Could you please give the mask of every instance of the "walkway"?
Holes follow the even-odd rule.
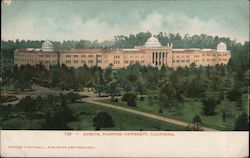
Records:
[[[81,100],[85,102],[94,104],[111,108],[127,112],[139,115],[150,118],[158,120],[169,123],[185,127],[189,125],[189,123],[188,123],[173,119],[149,113],[136,110],[124,107],[117,106],[110,104],[99,102],[95,100],[97,100],[108,99],[106,98],[99,98],[97,99],[93,97],[94,98],[90,97],[92,98],[88,98]],[[202,126],[202,130],[207,131],[218,131],[216,130],[211,128],[203,127]]]

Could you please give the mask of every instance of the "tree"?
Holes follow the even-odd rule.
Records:
[[[242,95],[241,90],[239,86],[235,86],[235,87],[227,92],[227,98],[231,101],[236,101],[240,100]]]
[[[107,86],[107,90],[106,88],[108,95],[109,93],[111,97],[111,101],[114,101],[115,99],[115,94],[116,96],[119,92],[117,88],[117,84],[118,84],[117,80],[114,80],[110,82],[109,83]]]
[[[126,101],[128,106],[136,106],[136,100],[135,102],[137,95],[134,93],[127,93],[123,95],[122,100],[122,101]]]
[[[100,112],[96,115],[95,116],[92,121],[92,123],[96,130],[100,130],[102,128],[110,128],[115,126],[114,122],[111,116],[105,112]]]
[[[67,93],[66,95],[66,99],[70,101],[72,103],[76,102],[77,100],[81,98],[81,96],[77,93]]]
[[[232,130],[239,131],[248,131],[249,129],[249,115],[248,117],[247,113],[245,113],[241,114],[236,120],[235,122],[234,129]]]
[[[209,116],[215,115],[215,110],[217,106],[220,102],[219,100],[212,96],[207,96],[209,97],[206,97],[201,100],[203,104],[202,111],[203,109],[203,114]]]
[[[34,99],[30,96],[26,96],[25,98],[22,98],[18,104],[18,106],[22,111],[31,113],[36,111],[37,109],[38,111],[38,108],[36,100]]]
[[[174,86],[172,83],[168,83],[166,84],[161,88],[159,97],[160,105],[163,107],[161,108],[166,108],[170,110],[170,111],[173,110],[177,111],[181,110],[180,108],[180,106],[181,108],[180,103],[182,100],[181,94],[178,91]]]
[[[200,127],[199,127],[202,122],[202,121],[199,115],[195,115],[193,118],[192,123],[193,121],[194,127],[196,130],[200,130]]]
[[[60,105],[50,105],[53,106],[52,110],[46,113],[45,123],[44,123],[43,127],[46,129],[71,129],[68,126],[68,122],[73,121],[77,119],[77,116],[73,115],[73,114],[72,110],[68,108],[67,104],[66,99],[63,99]]]

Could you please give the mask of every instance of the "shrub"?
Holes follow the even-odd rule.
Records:
[[[115,126],[114,122],[111,116],[105,112],[100,112],[96,115],[95,116],[92,121],[93,125],[96,129],[96,130],[100,130],[102,128],[110,128]]]
[[[127,93],[123,95],[122,100],[122,101],[126,101],[128,106],[136,106],[136,99],[137,95],[134,93]]]
[[[142,96],[141,98],[140,96],[140,101],[144,101],[144,98],[146,98]]]
[[[241,131],[248,131],[249,129],[249,118],[247,114],[248,113],[244,113],[240,115],[235,122],[234,129],[232,130]]]
[[[217,106],[220,102],[219,100],[214,98],[215,97],[207,97],[201,100],[203,104],[202,111],[203,109],[203,114],[209,116],[215,115],[215,110]]]

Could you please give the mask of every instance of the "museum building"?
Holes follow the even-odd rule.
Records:
[[[60,65],[64,64],[69,67],[77,68],[82,66],[86,64],[88,67],[97,66],[104,68],[108,67],[111,63],[115,69],[117,69],[126,67],[132,64],[138,63],[142,65],[148,65],[159,68],[163,65],[167,66],[171,68],[185,67],[189,67],[193,63],[198,66],[214,66],[217,64],[227,64],[231,56],[231,52],[227,50],[227,46],[222,42],[217,45],[217,49],[201,49],[197,48],[179,49],[173,49],[173,44],[167,44],[167,46],[162,46],[158,39],[152,36],[147,41],[143,46],[135,46],[134,49],[89,49],[85,48],[77,49],[72,49],[68,50],[64,49],[54,49],[53,43],[47,40],[42,44],[42,49],[38,48],[16,49],[14,53],[14,63],[18,66],[29,64],[32,65],[43,64],[47,68],[53,65]]]

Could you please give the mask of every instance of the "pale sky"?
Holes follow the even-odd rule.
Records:
[[[183,35],[187,33],[191,35],[204,33],[211,35],[216,35],[230,38],[242,42],[249,39],[249,4],[248,0],[167,0],[154,0],[135,1],[104,1],[70,0],[4,0],[1,5],[2,9],[2,40],[26,39],[37,40],[44,40],[46,39],[64,41],[62,40],[77,40],[81,39],[92,40],[112,40],[115,35],[128,35],[148,31],[154,34],[158,34],[159,32],[176,33]]]

